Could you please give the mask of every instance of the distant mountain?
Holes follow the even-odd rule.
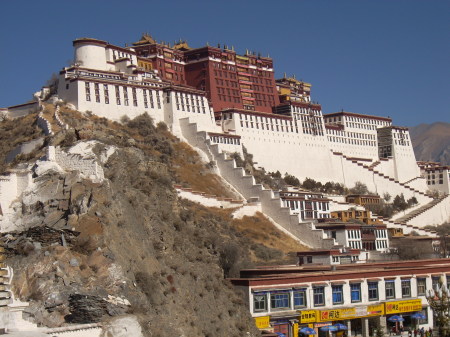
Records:
[[[441,122],[437,122],[432,124],[421,124],[417,126],[409,128],[414,150],[417,160],[424,161],[435,161],[446,165],[450,165],[450,123]]]

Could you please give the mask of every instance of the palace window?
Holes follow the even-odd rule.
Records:
[[[97,103],[100,103],[100,92],[99,85],[98,83],[94,83],[95,98]]]
[[[418,296],[427,294],[426,293],[426,279],[424,278],[417,278],[417,294]]]
[[[315,287],[313,288],[314,306],[321,306],[325,305],[325,299],[324,292],[325,288],[323,287]]]
[[[271,309],[289,309],[290,307],[290,296],[289,292],[275,292],[277,293],[272,293],[270,294],[271,300]]]
[[[116,97],[116,101],[117,105],[121,105],[120,91],[120,87],[119,86],[115,86]]]
[[[129,105],[128,94],[127,89],[128,88],[124,86],[123,89],[124,101],[124,105],[127,106]]]
[[[369,301],[377,301],[378,299],[378,282],[367,282],[367,286],[369,291]]]
[[[149,93],[150,105],[153,110],[154,107],[153,94],[153,90],[149,90]]]
[[[390,299],[395,298],[395,284],[394,280],[389,280],[385,281],[385,291],[386,299]]]
[[[133,104],[133,105],[137,107],[138,105],[137,101],[136,88],[132,88]]]
[[[106,84],[104,84],[104,90],[105,104],[109,104],[109,94],[108,85]]]
[[[161,109],[160,95],[159,91],[156,91],[157,105],[159,110],[160,109]]]
[[[353,283],[355,284],[350,284],[351,292],[351,301],[354,302],[361,302],[361,284],[359,283]]]
[[[145,89],[143,89],[143,93],[144,105],[145,108],[148,108],[147,94],[147,90]]]
[[[333,304],[342,304],[343,302],[343,286],[341,285],[333,285],[332,288],[332,292]]]
[[[409,278],[408,280],[403,280],[401,281],[402,293],[402,297],[411,297],[411,286]]]
[[[90,90],[90,84],[89,82],[85,82],[85,89],[86,97],[86,101],[91,101]]]
[[[267,295],[264,293],[255,293],[253,296],[253,306],[254,312],[260,312],[267,311]]]

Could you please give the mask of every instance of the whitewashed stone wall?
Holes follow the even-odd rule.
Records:
[[[189,188],[183,188],[179,186],[174,186],[177,192],[179,197],[195,202],[207,207],[228,208],[233,208],[240,207],[245,203],[241,200],[233,200],[230,198],[220,198],[215,196],[200,192],[196,192]]]
[[[37,112],[40,106],[38,101],[34,101],[34,102],[27,103],[19,105],[8,107],[8,117],[13,118],[15,118],[25,116],[31,113],[33,113]]]
[[[36,149],[38,147],[42,146],[44,142],[44,138],[38,138],[25,143],[19,145],[7,154],[6,158],[6,162],[8,163],[13,161],[16,156],[20,154],[26,154],[30,153]]]
[[[37,123],[38,126],[44,131],[45,135],[52,135],[53,133],[51,125],[49,121],[43,116],[42,112],[40,112],[38,116]]]
[[[97,163],[97,159],[93,157],[89,158],[84,157],[78,154],[73,154],[67,153],[60,149],[59,147],[49,146],[47,156],[47,160],[56,162],[62,169],[70,171],[77,170],[84,176],[94,181],[101,181],[104,179],[104,175],[103,168]]]
[[[10,207],[13,201],[17,199],[23,192],[32,182],[32,177],[31,173],[25,170],[19,171],[15,172],[6,175],[0,176],[0,204],[3,214],[7,214],[11,212]]]

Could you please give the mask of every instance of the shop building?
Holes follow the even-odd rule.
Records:
[[[441,280],[446,280],[447,286],[450,279],[450,259],[432,259],[411,261],[337,265],[331,266],[279,266],[271,268],[264,268],[241,270],[241,278],[231,279],[232,283],[244,293],[251,314],[258,328],[264,331],[283,333],[286,337],[298,337],[300,328],[308,326],[315,329],[319,337],[326,337],[320,327],[337,323],[345,324],[348,328],[348,336],[374,336],[374,329],[381,328],[387,334],[393,329],[423,327],[427,329],[433,326],[433,314],[425,296],[427,291]],[[393,315],[400,316],[405,320],[401,323],[393,323],[388,320]],[[417,322],[410,316],[418,312],[424,314],[426,318]]]
[[[321,219],[326,218],[330,218],[330,199],[326,198],[323,194],[309,191],[302,191],[297,189],[289,188],[289,189],[278,192],[283,206],[289,208],[293,214],[298,214],[301,220]]]

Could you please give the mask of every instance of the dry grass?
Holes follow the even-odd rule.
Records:
[[[258,212],[255,216],[245,216],[241,219],[232,219],[232,225],[236,230],[252,240],[267,247],[277,249],[281,251],[285,254],[288,254],[294,252],[311,250],[307,247],[302,245],[292,238],[275,227],[263,214]]]
[[[223,197],[232,198],[233,194],[223,184],[220,178],[216,175],[210,172],[205,163],[201,161],[199,155],[186,143],[179,142],[179,143],[174,144],[175,154],[172,167],[175,173],[177,182],[196,191],[200,191],[205,193]]]
[[[22,117],[10,120],[5,120],[0,123],[0,173],[4,172],[9,166],[5,164],[5,160],[8,153],[20,144],[44,136],[42,130],[36,126],[37,113],[33,113]]]
[[[53,132],[57,132],[61,130],[61,128],[58,124],[55,118],[54,113],[56,109],[56,107],[52,104],[47,103],[43,103],[44,108],[42,112],[43,116],[50,124]]]
[[[160,151],[170,152],[170,146],[173,150],[172,153],[166,157],[166,162],[170,169],[175,183],[191,188],[194,190],[222,197],[233,198],[233,193],[229,191],[220,178],[210,170],[193,148],[186,143],[180,141],[166,129],[161,127],[156,127],[153,135],[143,136],[139,127],[133,128],[121,123],[111,121],[106,119],[92,114],[82,113],[69,109],[66,107],[61,107],[61,114],[65,122],[75,128],[83,131],[78,132],[82,138],[98,137],[101,131],[106,132],[121,140],[132,138],[136,141],[136,146],[152,157],[160,157],[165,154]]]

